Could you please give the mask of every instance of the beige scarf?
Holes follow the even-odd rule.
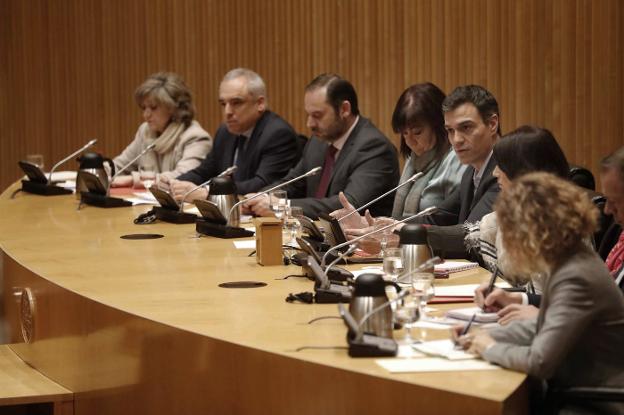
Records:
[[[163,155],[169,152],[176,143],[180,135],[184,132],[186,128],[183,123],[171,122],[166,128],[160,136],[156,136],[153,131],[148,128],[146,136],[146,142],[149,146],[152,142],[155,143],[154,151],[158,154]]]

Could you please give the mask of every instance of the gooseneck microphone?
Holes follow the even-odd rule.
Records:
[[[416,218],[423,216],[429,215],[433,213],[438,209],[434,206],[426,209],[420,212],[398,221],[369,232],[365,234],[352,239],[343,243],[336,245],[332,247],[326,251],[322,258],[321,267],[325,265],[327,256],[330,252],[338,250],[342,248],[353,244],[376,233],[392,228],[399,224],[410,221]]]
[[[337,256],[335,260],[330,263],[327,267],[325,267],[324,275],[329,278],[329,273],[337,263],[345,257],[348,256],[354,252],[357,247],[356,245],[352,245],[347,251],[338,255]]]
[[[372,204],[394,192],[400,188],[414,181],[423,176],[424,172],[418,172],[413,175],[408,179],[404,182],[374,199],[360,207],[338,219],[338,223],[339,222],[348,217],[352,215],[361,211]]]
[[[179,211],[182,212],[183,210],[184,202],[187,196],[192,193],[198,189],[210,184],[215,177],[222,177],[230,175],[236,171],[238,167],[235,165],[229,167],[217,175],[194,187],[190,190],[184,193],[179,203]]]
[[[135,157],[129,162],[119,169],[117,171],[111,178],[110,182],[108,187],[110,188],[110,185],[117,176],[118,176],[129,167],[136,161],[146,153],[154,148],[156,144],[154,143],[153,143],[149,145],[143,150]],[[107,192],[108,194],[108,190],[107,188]]]
[[[230,210],[227,218],[227,222],[230,223],[231,217],[233,212],[237,208],[242,204],[246,202],[266,194],[302,179],[311,176],[318,174],[322,170],[322,166],[318,166],[301,175],[294,178],[283,183],[281,183],[271,188],[244,199],[234,204]]]
[[[51,183],[52,179],[52,174],[55,170],[59,166],[77,155],[95,144],[98,140],[96,139],[92,139],[82,147],[79,149],[55,164],[50,171],[48,177],[48,182]]]

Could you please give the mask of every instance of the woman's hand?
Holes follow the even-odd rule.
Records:
[[[499,288],[495,288],[491,293],[487,294],[489,283],[482,283],[475,291],[475,303],[486,312],[497,312],[511,304],[522,304],[522,297],[520,293],[514,293],[508,292]]]
[[[536,317],[540,311],[537,307],[530,305],[510,304],[498,311],[499,318],[498,323],[502,325],[506,325],[515,320],[531,319]]]
[[[480,330],[465,335],[461,335],[466,325],[456,325],[451,330],[452,340],[460,347],[467,351],[467,352],[481,356],[485,350],[496,342],[488,333],[486,330]]]

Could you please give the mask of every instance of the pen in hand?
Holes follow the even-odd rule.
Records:
[[[466,335],[469,331],[471,327],[471,326],[475,320],[478,313],[474,313],[471,318],[467,324],[463,329],[458,336],[454,341],[456,348],[460,348],[461,346],[458,339]]]
[[[489,294],[493,291],[496,279],[499,273],[498,266],[496,266],[493,271],[491,275],[489,283],[487,289],[484,291],[483,296],[484,301],[486,299]],[[484,307],[485,309],[485,305],[484,303]]]

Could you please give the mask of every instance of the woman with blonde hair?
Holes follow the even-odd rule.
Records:
[[[601,259],[584,241],[591,236],[597,224],[598,211],[583,191],[572,183],[548,173],[530,173],[512,181],[500,195],[495,205],[502,242],[511,264],[526,275],[543,274],[543,294],[538,316],[533,319],[515,321],[506,326],[463,336],[458,339],[463,347],[489,361],[510,369],[523,372],[548,382],[549,387],[594,386],[624,386],[624,299]],[[624,413],[624,403],[613,406],[604,404],[600,406],[566,408],[566,413]]]
[[[137,171],[142,167],[148,166],[156,172],[169,178],[174,178],[196,167],[212,148],[212,139],[194,118],[195,112],[190,91],[180,76],[174,73],[160,72],[150,76],[135,90],[135,99],[142,112],[144,121],[139,128],[134,139],[119,156],[113,158],[117,169],[126,165],[136,157],[148,146],[154,142],[155,147],[130,166],[125,172]],[[113,185],[121,186],[131,184],[131,175],[118,176]]]

